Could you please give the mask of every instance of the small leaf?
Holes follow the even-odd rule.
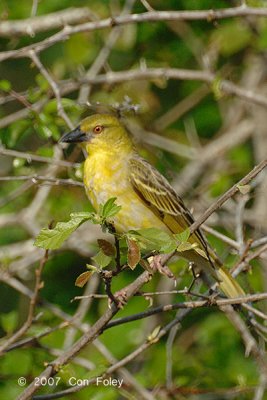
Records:
[[[11,311],[8,313],[2,313],[1,318],[0,316],[1,325],[3,329],[6,333],[10,334],[14,332],[17,326],[18,322],[18,315],[17,311],[13,310],[15,311]]]
[[[100,216],[106,219],[107,218],[109,218],[115,215],[120,211],[121,207],[122,206],[119,206],[115,203],[116,199],[116,197],[112,197],[114,198],[110,198],[105,204],[100,206]]]
[[[11,89],[11,83],[7,80],[0,80],[0,90],[4,91],[5,92],[9,92]]]
[[[240,192],[240,193],[244,195],[249,193],[251,189],[251,186],[249,185],[237,185],[237,187]]]
[[[164,253],[171,253],[177,249],[177,245],[176,241],[172,240],[170,240],[169,243],[167,243],[162,246],[161,247],[160,251]]]
[[[189,242],[183,242],[179,244],[177,248],[177,251],[182,252],[194,249],[195,248],[194,244],[193,244]]]
[[[91,258],[102,268],[102,269],[109,265],[110,261],[111,263],[112,258],[104,254],[102,250],[101,250],[96,254],[97,255]]]
[[[169,252],[170,245],[173,241],[173,246],[175,246],[174,242],[169,234],[164,231],[157,228],[145,228],[147,229],[142,229],[135,231],[133,231],[133,235],[135,238],[140,244],[141,245],[145,245],[145,248],[162,252]]]
[[[70,215],[71,219],[67,222],[58,222],[55,227],[56,228],[51,229],[43,228],[38,235],[35,240],[34,245],[45,249],[49,249],[53,250],[59,248],[66,239],[83,223],[88,220],[95,221],[95,217],[94,213],[84,212],[82,213],[74,213]]]
[[[115,252],[116,253],[114,245],[107,241],[103,239],[98,239],[97,241],[99,246],[103,252],[106,256],[111,256],[109,257],[115,256]]]
[[[154,342],[158,341],[158,336],[161,329],[161,326],[160,325],[156,327],[155,328],[152,332],[148,337],[149,338],[147,338],[149,342]]]
[[[190,229],[188,228],[183,231],[179,233],[174,235],[174,237],[180,241],[181,242],[187,242],[190,236]]]
[[[135,269],[136,265],[139,263],[141,256],[140,248],[137,242],[128,238],[127,241],[128,248],[127,257],[127,262],[129,266],[132,270]]]
[[[86,284],[93,273],[94,272],[88,271],[86,271],[84,272],[78,276],[75,282],[75,286],[81,287],[81,288]]]
[[[198,247],[197,246],[194,250],[200,255],[204,258],[208,260],[208,257],[205,251],[202,249]]]

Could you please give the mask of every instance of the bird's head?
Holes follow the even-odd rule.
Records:
[[[113,149],[126,144],[132,147],[132,143],[124,127],[116,117],[108,114],[96,114],[86,118],[73,130],[62,137],[59,142],[72,143],[81,143],[89,154],[91,149]]]

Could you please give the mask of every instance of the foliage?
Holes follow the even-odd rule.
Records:
[[[20,340],[35,339],[4,353],[0,359],[0,398],[16,398],[25,387],[18,386],[18,377],[23,376],[30,383],[59,352],[65,353],[80,336],[85,326],[87,331],[110,308],[106,296],[112,274],[111,293],[131,285],[143,272],[150,254],[167,254],[177,249],[181,252],[194,248],[201,252],[196,243],[191,243],[189,229],[173,236],[154,228],[131,231],[123,235],[115,232],[112,223],[120,209],[119,202],[113,197],[96,212],[88,201],[82,183],[84,154],[73,145],[63,149],[57,143],[61,135],[77,125],[83,117],[96,111],[120,111],[140,153],[166,176],[196,215],[200,215],[217,199],[252,169],[254,164],[266,157],[266,66],[267,18],[248,15],[217,19],[210,11],[207,18],[136,22],[116,26],[114,18],[122,13],[138,14],[147,12],[145,2],[88,0],[30,1],[3,0],[0,4],[0,231],[0,333],[4,344],[28,319],[29,299],[35,284],[35,270],[39,268],[45,251],[49,249],[49,258],[44,267],[32,323]],[[177,330],[160,337],[162,331],[177,315],[175,311],[167,311],[102,330],[94,343],[89,345],[58,371],[59,384],[41,387],[40,395],[67,389],[70,377],[85,379],[101,375],[112,365],[151,341],[152,345],[127,362],[122,369],[111,374],[112,378],[125,378],[123,387],[92,385],[73,394],[73,399],[95,399],[142,398],[139,389],[149,391],[159,399],[184,398],[192,399],[221,398],[251,399],[260,380],[257,360],[246,356],[241,336],[217,307],[204,307],[191,310],[178,326]],[[239,267],[241,262],[248,262],[239,279],[246,292],[266,292],[266,253],[249,262],[250,258],[260,247],[253,247],[253,241],[266,236],[266,179],[260,177],[248,184],[238,186],[239,192],[206,222],[221,235],[207,234],[208,239],[227,267]],[[172,258],[169,265],[177,280],[177,287],[165,276],[157,274],[118,313],[117,318],[128,317],[161,305],[200,299],[176,291],[191,286],[192,276],[184,259]],[[61,25],[31,31],[32,18],[67,11],[73,17],[77,8],[84,8],[81,18],[66,24],[66,30],[84,23],[96,23],[112,16],[111,23],[104,29],[84,29],[54,42],[51,37],[62,29]],[[156,11],[219,10],[230,7],[238,13],[239,2],[220,1],[152,0],[148,4]],[[1,35],[2,23],[28,20],[26,32],[20,34],[14,30],[7,36]],[[40,68],[29,53],[11,53],[47,39],[53,42],[48,47],[36,49],[36,56],[44,68]],[[92,290],[101,297],[82,300],[85,308],[72,299]],[[161,75],[139,79],[135,72],[144,74],[154,68],[165,70]],[[254,8],[266,7],[265,1],[246,1]],[[128,72],[130,76],[112,81],[117,72]],[[170,78],[166,72],[170,69],[180,72],[179,78]],[[203,296],[208,288],[202,284],[198,296]],[[266,305],[261,302],[257,306],[262,313],[266,312]],[[195,77],[198,71],[210,79]],[[262,324],[262,338],[266,333],[266,327]],[[164,291],[164,296],[150,294]]]

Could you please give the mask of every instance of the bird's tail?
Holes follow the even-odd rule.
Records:
[[[232,298],[241,297],[245,295],[245,293],[239,284],[223,266],[219,266],[219,267],[216,271],[219,279],[218,280],[218,285],[219,287],[222,291],[228,298]]]
[[[201,256],[194,251],[190,250],[182,253],[182,255],[188,260],[194,263],[196,267],[196,272],[205,273],[202,276],[203,279],[210,288],[215,280],[220,290],[229,298],[243,297],[245,293],[241,287],[228,271],[229,270],[225,269],[220,261],[213,251],[210,250],[209,257],[210,258]]]

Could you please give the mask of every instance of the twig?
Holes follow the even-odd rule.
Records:
[[[206,307],[216,307],[224,306],[228,305],[245,304],[249,302],[255,302],[267,299],[267,293],[258,293],[260,294],[249,295],[242,297],[234,299],[213,299],[211,302],[210,299],[194,301],[182,302],[151,308],[143,312],[135,314],[129,316],[116,319],[113,321],[109,322],[105,328],[105,330],[115,326],[141,319],[149,317],[149,316],[163,312],[180,309],[190,309]]]
[[[93,79],[87,78],[82,78],[81,83],[90,83],[99,84],[103,83],[112,84],[134,80],[144,80],[163,79],[167,80],[171,79],[178,80],[193,80],[202,81],[211,84],[216,84],[218,89],[224,93],[232,95],[235,95],[240,98],[253,103],[267,107],[267,102],[266,97],[253,91],[245,89],[235,84],[228,80],[218,78],[214,73],[207,71],[201,70],[177,69],[173,68],[144,68],[140,69],[115,72],[109,72],[103,75],[99,75]]]
[[[21,340],[12,344],[7,348],[6,347],[5,352],[9,352],[15,349],[27,346],[38,343],[39,346],[39,340],[44,337],[45,337],[58,330],[60,330],[69,326],[71,322],[65,321],[64,321],[57,326],[52,328],[47,329],[43,332],[36,335],[32,337]]]
[[[29,56],[33,61],[36,66],[47,81],[50,85],[53,91],[56,98],[57,104],[57,110],[58,114],[65,122],[70,129],[74,129],[74,126],[69,118],[65,112],[62,102],[60,91],[59,87],[50,74],[41,62],[34,50],[30,50],[29,52]]]
[[[236,234],[237,241],[239,245],[239,254],[242,254],[246,246],[245,247],[244,238],[244,213],[246,204],[249,200],[249,196],[247,195],[242,195],[238,200],[235,216]]]
[[[33,294],[31,298],[30,303],[27,320],[25,322],[19,330],[13,335],[9,338],[5,340],[5,341],[0,347],[0,355],[4,353],[6,349],[12,345],[15,342],[23,335],[25,334],[30,327],[33,321],[34,317],[34,312],[38,297],[39,291],[40,290],[42,286],[41,279],[41,275],[44,267],[48,259],[48,250],[46,250],[42,259],[41,260],[39,267],[35,272],[36,276],[35,288]]]
[[[218,238],[224,242],[229,245],[233,248],[237,250],[239,250],[239,244],[234,240],[225,235],[218,231],[205,224],[202,225],[202,230]]]
[[[56,374],[60,367],[64,365],[72,358],[82,350],[86,345],[94,340],[101,333],[103,329],[110,320],[119,310],[117,306],[113,302],[110,307],[105,312],[89,330],[67,351],[51,363],[39,376],[41,383],[41,378],[47,378]],[[127,301],[141,288],[143,284],[150,280],[151,275],[146,271],[145,271],[131,284],[125,288],[125,301]],[[30,399],[34,393],[38,390],[39,386],[35,381],[31,383],[19,397],[18,400],[23,400]]]
[[[112,49],[119,37],[121,33],[121,26],[112,30],[109,35],[105,40],[104,45],[98,54],[92,65],[90,67],[88,71],[86,72],[85,77],[92,79],[97,76],[100,71],[107,61]],[[90,95],[90,90],[91,90],[90,86],[87,84],[81,87],[78,99],[79,104],[85,103],[88,99]],[[129,14],[136,0],[127,0],[124,5],[121,15]]]
[[[32,163],[32,161],[36,161],[38,162],[56,165],[64,167],[79,167],[81,163],[73,163],[68,161],[60,160],[56,160],[52,158],[48,157],[39,156],[34,154],[22,152],[20,151],[12,150],[1,147],[0,148],[0,154],[8,156],[26,159],[28,163]]]
[[[77,181],[70,179],[51,178],[47,176],[42,176],[35,174],[31,175],[22,176],[10,176],[0,177],[0,181],[23,181],[28,180],[32,182],[33,184],[37,184],[39,181],[44,182],[48,182],[52,184],[57,186],[59,185],[63,185],[78,186],[82,187],[84,186],[82,182]]]
[[[154,11],[142,13],[112,17],[102,20],[86,23],[71,27],[72,26],[67,25],[59,32],[42,41],[29,45],[17,50],[12,50],[0,53],[0,61],[1,61],[11,58],[27,57],[30,50],[34,50],[39,52],[59,42],[66,40],[69,36],[77,33],[95,31],[122,25],[149,22],[170,21],[189,20],[187,21],[204,20],[211,23],[220,19],[251,16],[260,17],[267,17],[267,8],[239,7],[233,8],[212,10],[190,11]]]
[[[253,313],[264,320],[267,320],[267,315],[259,310],[256,309],[252,307],[248,304],[243,304],[242,306],[248,310],[249,311]]]
[[[43,301],[42,304],[54,315],[61,319],[66,323],[76,328],[83,333],[88,332],[91,328],[88,323],[78,323],[73,317],[68,314],[64,312],[58,307],[53,304]],[[145,400],[154,400],[154,397],[133,377],[129,371],[122,367],[118,369],[118,371],[127,383]],[[4,282],[20,292],[31,299],[33,293],[29,289],[16,279],[5,272],[1,271],[0,277]],[[104,345],[99,339],[95,339],[93,343],[96,348],[105,358],[109,364],[114,364],[118,361],[116,359]]]
[[[267,250],[267,243],[261,247],[256,251],[246,257],[244,261],[239,264],[235,267],[233,269],[231,272],[234,277],[238,275],[242,270],[248,266],[249,262],[258,257]]]
[[[71,8],[53,13],[45,15],[37,16],[32,16],[27,19],[22,20],[0,21],[0,37],[11,37],[24,35],[28,35],[34,37],[36,33],[41,32],[52,30],[57,28],[61,28],[69,24],[76,24],[92,19],[93,15],[88,8]]]
[[[203,215],[198,218],[190,227],[190,232],[192,233],[196,231],[209,217],[211,215],[219,208],[230,198],[234,196],[235,194],[239,192],[239,187],[242,186],[246,185],[262,171],[267,165],[267,159],[260,163],[251,171],[243,178],[226,192],[214,203],[203,213]]]

